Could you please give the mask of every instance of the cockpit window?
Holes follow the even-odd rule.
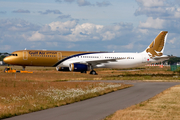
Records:
[[[10,56],[18,56],[18,54],[10,54]]]

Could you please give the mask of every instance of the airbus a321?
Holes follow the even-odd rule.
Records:
[[[37,66],[52,67],[56,67],[56,70],[61,71],[65,70],[81,72],[81,73],[85,73],[90,70],[90,74],[97,74],[94,68],[131,68],[141,66],[148,64],[160,62],[166,60],[170,58],[168,55],[163,55],[164,47],[165,45],[168,32],[166,31],[161,31],[159,34],[152,42],[143,52],[139,53],[121,53],[99,52],[90,52],[68,51],[60,51],[38,50],[21,50],[13,52],[8,56],[3,59],[4,62],[11,65],[18,65],[23,67],[24,70],[26,66]]]

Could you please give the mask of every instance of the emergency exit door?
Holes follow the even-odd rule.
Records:
[[[61,52],[57,52],[57,59],[60,60],[62,59],[62,53]]]
[[[23,60],[28,60],[28,52],[27,51],[23,51]]]

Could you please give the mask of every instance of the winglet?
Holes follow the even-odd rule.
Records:
[[[152,58],[158,56],[162,56],[163,54],[163,53],[165,46],[167,35],[168,31],[161,31],[159,34],[147,48],[144,52],[148,53],[148,55]]]

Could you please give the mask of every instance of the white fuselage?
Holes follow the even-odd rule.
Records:
[[[98,54],[93,54],[81,55],[73,57],[65,61],[58,65],[58,67],[70,67],[68,66],[72,63],[87,63],[92,61],[96,61],[116,59],[116,61],[109,61],[105,63],[103,63],[103,62],[93,67],[96,68],[129,68],[136,67],[152,63],[154,63],[161,62],[150,58],[148,55],[149,54],[139,53],[96,53]]]

